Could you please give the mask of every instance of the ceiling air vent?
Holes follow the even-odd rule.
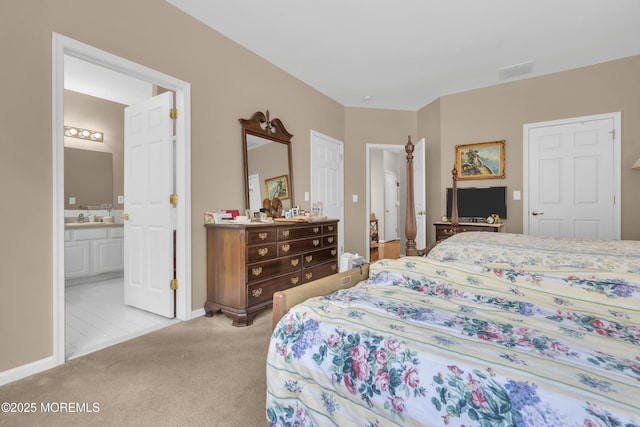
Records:
[[[531,73],[533,69],[534,61],[531,61],[523,63],[505,67],[499,69],[500,80],[506,80],[523,75]]]

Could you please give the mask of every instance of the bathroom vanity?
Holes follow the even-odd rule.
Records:
[[[118,223],[87,222],[83,223],[65,223],[65,278],[68,285],[78,284],[122,275],[124,270],[124,259],[123,255],[124,245],[124,231],[123,224]]]

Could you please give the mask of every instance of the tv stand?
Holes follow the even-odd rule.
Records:
[[[504,232],[504,223],[491,224],[480,222],[460,222],[456,228],[452,226],[451,222],[436,222],[434,223],[436,234],[436,241],[444,240],[453,235],[463,232],[473,231],[488,232]]]

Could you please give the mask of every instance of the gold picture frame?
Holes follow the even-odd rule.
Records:
[[[269,199],[276,197],[282,200],[290,198],[288,176],[286,175],[283,175],[271,178],[265,180],[266,194]]]
[[[487,179],[505,178],[505,140],[463,145],[456,145],[456,162],[457,176],[458,180]]]

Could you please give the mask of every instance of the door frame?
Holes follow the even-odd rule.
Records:
[[[621,123],[621,112],[608,113],[563,119],[542,122],[523,124],[523,188],[524,192],[523,201],[523,234],[529,234],[529,196],[531,183],[529,177],[530,168],[529,159],[530,140],[529,135],[531,129],[544,127],[568,125],[568,124],[608,119],[612,119],[614,128],[613,149],[613,163],[612,167],[613,181],[613,191],[615,200],[614,207],[614,217],[612,218],[614,231],[614,238],[619,240],[621,237],[621,138],[622,134]]]
[[[179,112],[175,125],[175,165],[176,191],[179,196],[179,202],[176,211],[176,276],[180,285],[176,294],[176,318],[180,320],[188,320],[192,318],[191,289],[191,245],[190,142],[190,84],[157,71],[54,32],[52,36],[52,174],[53,266],[53,300],[53,359],[55,366],[66,362],[65,347],[65,289],[64,266],[64,146],[63,128],[64,124],[64,56],[68,55],[159,86],[175,92],[175,107]]]

